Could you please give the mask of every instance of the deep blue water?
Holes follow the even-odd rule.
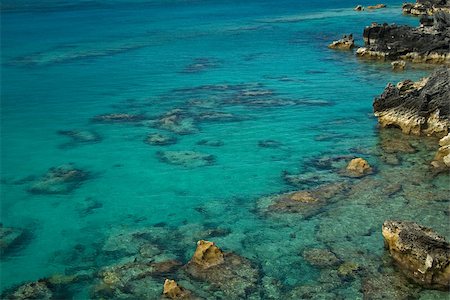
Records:
[[[299,174],[309,172],[308,163],[312,158],[348,154],[352,148],[375,149],[379,143],[379,133],[371,106],[374,97],[382,92],[386,84],[408,78],[417,79],[429,73],[429,67],[411,67],[402,73],[392,73],[389,63],[377,63],[358,60],[353,53],[328,50],[326,46],[343,34],[353,33],[362,46],[362,29],[373,21],[416,25],[419,20],[401,15],[400,2],[387,0],[388,8],[378,11],[354,12],[355,1],[202,1],[193,1],[2,1],[1,36],[1,223],[5,226],[25,229],[29,236],[19,249],[1,258],[1,289],[55,274],[83,268],[97,270],[110,263],[82,258],[102,246],[107,238],[116,231],[147,227],[163,222],[166,228],[174,228],[184,236],[185,253],[179,259],[187,261],[195,246],[198,232],[209,226],[226,227],[231,233],[213,239],[222,248],[243,255],[259,264],[265,274],[280,281],[286,290],[317,279],[317,269],[309,265],[299,254],[308,247],[323,245],[361,249],[382,255],[381,223],[388,218],[412,219],[446,234],[448,217],[444,214],[445,202],[414,205],[402,195],[369,208],[357,202],[340,202],[311,218],[288,222],[258,215],[257,198],[294,189],[282,179],[283,170]],[[30,193],[29,189],[50,168],[69,163],[90,173],[89,179],[70,192],[55,195]],[[152,121],[176,107],[185,110],[187,122],[194,121],[191,134],[181,134],[154,127]],[[193,167],[170,164],[160,159],[160,151],[194,151],[214,156],[214,162],[205,166]],[[132,123],[94,123],[92,117],[112,112],[144,114],[149,120]],[[60,130],[88,130],[101,136],[97,142],[78,143],[60,134]],[[331,235],[357,235],[373,228],[377,232],[357,244],[341,246],[338,238],[323,241]],[[177,144],[154,146],[142,142],[148,134],[157,132],[177,137]],[[355,283],[335,292],[350,298],[362,297]],[[229,118],[206,121],[198,116],[212,111],[232,114]],[[418,164],[434,156],[430,149],[404,161]],[[267,92],[268,97],[248,97],[236,103],[237,96],[249,91]],[[389,169],[370,153],[364,157],[381,170]],[[88,249],[75,259],[67,259],[78,244]],[[278,147],[261,147],[260,141],[275,140]],[[434,184],[438,192],[445,190],[445,178]],[[216,147],[197,143],[204,139],[216,141]],[[81,290],[74,297],[84,299],[90,289]],[[299,238],[289,239],[293,230]]]

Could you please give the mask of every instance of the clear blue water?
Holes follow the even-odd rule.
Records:
[[[380,170],[374,179],[390,181],[393,175],[407,174],[410,166],[426,164],[432,157],[435,140],[430,140],[431,146],[405,158],[397,173],[370,152],[378,147],[380,138],[371,106],[374,97],[381,93],[386,84],[408,78],[417,79],[429,73],[429,67],[411,67],[402,73],[392,73],[389,63],[376,63],[358,60],[353,53],[328,50],[326,45],[346,33],[353,33],[361,46],[363,27],[373,21],[417,25],[418,19],[401,16],[400,1],[387,1],[388,9],[358,13],[352,9],[357,3],[349,1],[250,1],[108,1],[102,2],[64,1],[2,1],[1,36],[1,223],[5,226],[26,229],[30,237],[19,249],[3,257],[0,265],[2,290],[24,282],[84,268],[98,270],[112,262],[92,259],[93,255],[114,232],[161,225],[177,232],[184,238],[177,246],[185,251],[178,259],[187,262],[199,237],[198,232],[210,227],[227,228],[231,233],[212,239],[224,249],[242,255],[259,264],[265,276],[278,280],[286,291],[306,283],[314,283],[320,272],[300,255],[304,249],[326,245],[344,256],[347,249],[362,249],[381,257],[383,252],[380,226],[386,218],[410,219],[434,228],[443,235],[448,233],[447,203],[443,201],[413,201],[403,194],[393,198],[373,191],[379,202],[375,206],[366,205],[373,200],[367,193],[328,206],[318,215],[305,219],[290,216],[279,219],[265,216],[258,211],[257,200],[263,196],[295,189],[282,179],[283,170],[298,174],[312,171],[308,163],[312,158],[347,154],[357,147],[368,150],[364,157]],[[231,113],[234,120],[196,121],[194,134],[182,135],[152,127],[150,121],[134,123],[95,123],[90,120],[97,115],[116,112],[144,114],[152,120],[175,108],[181,108],[194,115],[200,112],[217,111]],[[91,178],[69,193],[56,195],[28,193],[29,187],[50,168],[69,163],[90,173]],[[157,153],[168,150],[201,152],[215,157],[214,164],[192,168],[161,161]],[[270,99],[282,100],[285,105],[236,103],[228,101],[244,90],[271,90]],[[103,137],[96,143],[70,143],[70,138],[57,133],[61,130],[91,130]],[[176,145],[152,146],[142,142],[148,134],[157,132],[177,137]],[[358,280],[333,292],[347,298],[362,298]],[[445,193],[449,176],[443,175],[433,183],[436,193]],[[90,282],[87,289],[76,290],[73,297],[85,299],[94,282]],[[259,147],[261,140],[273,140],[282,144],[278,147]],[[68,259],[78,244],[88,249],[74,259]],[[221,141],[220,147],[196,144],[203,139]],[[227,90],[194,88],[208,85],[229,85]],[[343,242],[341,238],[349,235],[359,242]],[[207,102],[199,107],[191,103],[194,98]],[[93,203],[99,207],[86,212],[85,208]],[[196,69],[195,62],[208,62]],[[371,228],[375,234],[363,236]],[[447,297],[437,292],[431,297]],[[16,182],[34,175],[29,181]]]

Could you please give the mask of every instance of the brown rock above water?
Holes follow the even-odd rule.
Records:
[[[166,279],[164,283],[163,291],[163,295],[167,298],[172,299],[177,299],[184,300],[191,299],[191,292],[185,289],[181,286],[177,284],[178,283],[174,280]]]
[[[367,161],[361,158],[355,158],[350,161],[346,168],[345,176],[346,175],[352,177],[362,177],[366,175],[370,174],[374,171],[373,170]]]
[[[426,287],[448,290],[450,286],[450,244],[441,236],[436,233],[430,228],[424,227],[412,222],[400,221],[393,221],[389,220],[384,222],[382,229],[385,245],[394,261],[407,277]]]
[[[446,169],[450,169],[450,134],[448,134],[439,141],[439,145],[440,147],[433,160],[432,165],[435,168],[444,170]]]
[[[352,34],[348,35],[344,35],[342,39],[333,42],[327,47],[331,49],[345,50],[349,50],[353,48],[354,46],[354,39]]]
[[[403,14],[408,14],[417,16],[426,15],[432,15],[437,12],[441,11],[445,12],[450,13],[450,1],[446,0],[417,0],[416,3],[404,3],[402,7]]]
[[[224,256],[222,251],[212,242],[201,240],[197,242],[197,247],[195,252],[191,260],[191,262],[205,269],[209,268],[213,266],[218,265],[224,262]]]
[[[377,9],[386,8],[386,5],[384,4],[375,4],[377,5],[367,6],[367,9]]]

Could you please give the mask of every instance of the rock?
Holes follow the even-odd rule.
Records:
[[[205,139],[198,141],[196,144],[198,145],[214,147],[220,147],[224,145],[224,142],[220,140],[212,140]]]
[[[394,261],[407,277],[426,287],[440,289],[448,290],[450,283],[450,244],[441,236],[437,234],[430,228],[424,227],[412,222],[387,220],[383,223],[382,230],[385,245]]]
[[[198,73],[203,72],[209,69],[216,68],[222,63],[219,60],[210,58],[195,58],[193,62],[185,67],[181,72],[182,73]]]
[[[314,189],[304,190],[280,194],[272,196],[264,197],[258,200],[258,207],[265,213],[292,213],[299,214],[305,218],[310,217],[320,212],[323,207],[336,196],[343,193],[346,188],[346,184],[341,182],[337,183],[324,184]]]
[[[417,0],[416,3],[403,3],[402,10],[404,14],[417,15],[415,16],[428,15],[432,15],[437,12],[445,12],[450,13],[450,2],[447,0]]]
[[[197,132],[198,130],[195,124],[195,121],[192,115],[188,112],[184,110],[180,109],[174,109],[161,116],[155,121],[152,123],[153,127],[166,130],[171,131],[177,134],[183,135],[190,134]]]
[[[437,169],[450,169],[450,133],[449,133],[439,141],[439,145],[440,147],[434,158],[431,165]]]
[[[87,130],[62,130],[57,132],[59,133],[58,134],[69,137],[72,141],[70,143],[64,144],[62,146],[63,148],[81,144],[86,144],[97,143],[101,141],[102,140],[101,136],[97,133],[93,131]]]
[[[110,114],[104,114],[96,116],[92,119],[93,122],[108,123],[125,123],[138,122],[142,121],[146,119],[144,115],[140,114],[120,113],[112,113]]]
[[[24,284],[10,291],[6,291],[1,295],[1,299],[20,300],[36,299],[43,300],[48,300],[53,299],[53,293],[49,288],[44,280],[38,281]]]
[[[415,63],[435,63],[450,64],[450,14],[445,14],[441,12],[434,15],[434,27],[422,26],[415,28],[404,25],[389,25],[385,24],[381,25],[375,23],[365,28],[363,34],[365,46],[357,50],[357,55],[361,57],[386,60],[408,60]]]
[[[392,272],[382,272],[384,273],[377,272],[364,277],[361,288],[364,296],[363,299],[379,300],[386,299],[399,299],[403,300],[414,299],[418,299],[418,293],[421,289],[417,286],[411,283],[401,274],[396,273]]]
[[[402,71],[404,70],[406,66],[406,62],[404,61],[399,60],[391,62],[392,70],[397,71]]]
[[[20,229],[11,227],[4,227],[1,223],[0,225],[0,253],[2,256],[4,255],[12,249],[15,245],[19,244],[21,240],[24,236],[24,231]]]
[[[47,173],[28,189],[29,192],[35,194],[65,194],[69,193],[80,186],[81,184],[89,178],[89,173],[80,169],[78,169],[71,165],[64,165],[57,167],[51,168]]]
[[[417,82],[408,81],[404,81],[396,85],[388,84],[382,95],[376,98],[373,103],[374,113],[382,127],[398,127],[402,129],[403,133],[419,135],[423,134],[441,137],[447,134],[450,126],[450,68],[442,67],[434,71],[429,77]]]
[[[222,251],[212,242],[201,240],[197,242],[197,247],[195,252],[191,260],[191,262],[202,268],[206,269],[223,263],[224,261],[224,256]]]
[[[367,161],[361,158],[354,158],[349,162],[343,175],[357,178],[365,176],[373,173],[373,170]]]
[[[378,4],[371,6],[367,6],[367,9],[377,9],[386,8],[386,5],[384,4]]]
[[[169,136],[157,133],[152,133],[154,134],[150,134],[145,138],[144,142],[150,145],[156,145],[160,146],[167,145],[175,144],[177,141],[178,140],[174,137]]]
[[[181,286],[177,284],[178,283],[174,280],[166,279],[164,283],[163,291],[163,295],[167,298],[172,299],[191,299],[191,292],[185,289]]]
[[[365,8],[361,5],[357,5],[354,9],[356,11],[363,11],[364,9]]]
[[[161,161],[171,164],[178,165],[188,168],[202,167],[214,164],[216,158],[212,155],[191,151],[158,151],[157,155]]]
[[[251,294],[257,289],[257,285],[259,281],[259,271],[248,260],[233,253],[223,253],[214,243],[206,241],[199,241],[195,252],[191,260],[184,268],[187,274],[194,279],[206,282],[213,286],[210,288],[219,289],[224,295],[223,299],[236,299],[251,298]]]
[[[347,278],[351,278],[355,276],[358,271],[360,271],[360,269],[359,265],[353,262],[346,262],[342,264],[341,264],[338,269],[338,274],[340,277]]]
[[[281,142],[274,140],[262,140],[258,141],[258,147],[265,148],[278,148],[283,145],[282,144]]]
[[[314,248],[316,249],[310,249],[306,250],[303,252],[303,256],[311,265],[321,267],[329,267],[334,266],[338,264],[340,260],[338,258],[334,253],[327,249],[320,249]]]
[[[354,46],[354,39],[352,34],[348,35],[344,35],[342,39],[335,41],[334,41],[327,47],[331,49],[348,50],[352,49]]]

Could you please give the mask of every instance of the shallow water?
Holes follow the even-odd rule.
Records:
[[[387,10],[357,13],[352,10],[354,3],[343,0],[317,4],[287,1],[238,1],[104,2],[98,1],[76,4],[60,1],[43,1],[38,4],[6,1],[2,7],[1,174],[1,222],[4,226],[22,228],[28,233],[22,243],[1,258],[1,289],[56,274],[71,274],[81,270],[93,273],[135,254],[131,251],[113,258],[105,254],[105,242],[116,234],[144,230],[158,237],[158,245],[170,257],[186,263],[200,238],[211,239],[222,248],[250,259],[260,270],[260,298],[270,298],[266,282],[277,282],[276,298],[287,297],[303,286],[312,286],[318,298],[363,298],[363,280],[383,263],[382,221],[391,218],[412,220],[431,227],[448,237],[448,174],[432,178],[427,167],[437,147],[436,140],[401,137],[396,130],[378,130],[371,106],[374,97],[381,93],[386,84],[407,78],[416,79],[429,74],[429,67],[412,67],[401,73],[392,73],[389,64],[357,60],[353,53],[328,50],[326,45],[346,33],[353,33],[362,45],[362,28],[373,21],[417,25],[418,19],[401,16],[400,2],[389,1]],[[312,188],[320,182],[347,182],[350,187],[311,215],[267,213],[259,198],[301,188]],[[323,272],[306,261],[302,253],[309,248],[329,248],[342,260],[354,262],[366,270],[343,284],[325,289],[319,278]],[[49,168],[70,164],[87,172],[89,178],[59,194],[29,193]],[[364,179],[348,179],[338,175],[338,170],[321,165],[318,160],[342,155],[363,156],[378,172]],[[386,164],[384,145],[393,139],[412,144],[416,152],[395,154],[396,166]],[[92,118],[108,113],[126,113],[144,117],[131,122],[99,122]],[[90,281],[67,288],[66,294],[79,299],[88,298],[96,280]],[[319,174],[319,179],[293,187],[282,178],[286,171],[290,174]],[[150,133],[160,133],[177,139],[175,144],[150,145],[144,141]],[[449,294],[433,291],[415,290],[404,297],[445,298]],[[69,130],[88,131],[94,139],[77,139],[57,132]],[[173,109],[182,109],[171,115],[181,120],[180,126],[169,126],[160,119]],[[172,155],[180,153],[164,151],[191,151],[202,153],[194,160]],[[384,191],[387,183],[399,183],[403,190],[389,195]],[[223,228],[226,232],[217,236],[205,234],[205,229]],[[155,288],[154,297],[161,292],[162,283]]]

